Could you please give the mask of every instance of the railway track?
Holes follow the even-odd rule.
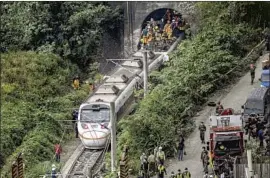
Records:
[[[84,148],[82,144],[78,146],[78,147],[74,152],[61,171],[63,176],[61,177],[66,178],[90,178],[97,177],[103,162],[105,155],[106,152],[110,144],[110,138],[109,136],[105,149],[99,150],[91,150]],[[157,57],[149,64],[149,69],[153,70],[158,64],[162,62],[163,58],[160,57],[160,55],[170,53],[182,39],[182,38],[183,37],[179,38],[171,45],[170,49],[166,52],[156,52]],[[131,105],[121,114],[120,118],[124,116],[122,115],[127,115],[129,110],[132,110]]]
[[[84,149],[81,153],[77,160],[74,163],[68,174],[67,178],[88,178],[91,174],[96,172],[98,168],[98,166],[97,166],[104,151],[105,150],[94,150]]]

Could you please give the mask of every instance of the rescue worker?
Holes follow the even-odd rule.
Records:
[[[148,165],[147,158],[144,158],[142,166],[142,174],[144,178],[148,178],[149,176],[149,171],[148,173],[149,168]]]
[[[77,76],[73,78],[73,87],[75,90],[79,89],[80,81],[79,80],[79,76]]]
[[[184,148],[184,143],[183,142],[179,142],[178,147],[178,160],[180,161],[181,160],[182,161],[183,160]]]
[[[157,23],[156,22],[154,19],[155,18],[151,18],[149,23],[151,23],[149,24],[153,27],[155,27]]]
[[[223,142],[218,142],[218,148],[220,151],[224,151],[225,154],[226,147],[221,143]]]
[[[154,37],[153,30],[150,26],[148,30],[147,38],[148,42],[147,40],[148,44],[148,49],[151,50],[152,50],[153,44],[153,39]]]
[[[208,153],[204,155],[203,160],[203,165],[204,163],[203,168],[205,173],[208,172],[209,158]]]
[[[172,14],[168,8],[165,15],[166,17],[166,19],[167,21],[171,21],[172,15]]]
[[[165,24],[164,19],[162,18],[159,23],[160,32],[161,31],[163,31]]]
[[[183,176],[180,169],[178,169],[178,174],[177,172],[176,178],[183,178]]]
[[[260,141],[260,147],[263,147],[264,145],[263,141],[264,143],[264,133],[263,128],[259,128],[261,129],[258,131],[258,137]]]
[[[165,24],[164,29],[163,32],[168,36],[166,37],[170,40],[172,36],[172,30],[171,25],[169,20],[168,20],[166,26]]]
[[[60,162],[60,155],[62,151],[61,145],[60,144],[56,144],[54,148],[55,150],[55,152],[56,162]]]
[[[148,163],[149,165],[148,166],[149,174],[151,174],[155,172],[156,172],[155,158],[154,154],[150,154],[148,158]]]
[[[223,105],[222,106],[220,100],[217,104],[216,109],[216,113],[219,113],[219,115],[224,108]]]
[[[251,84],[253,84],[255,76],[255,72],[256,66],[255,68],[254,64],[250,64],[250,68],[251,80]]]
[[[171,178],[176,178],[176,176],[172,170],[170,177]]]
[[[95,89],[95,84],[91,82],[89,84],[89,89],[90,93],[94,91]]]
[[[162,152],[162,147],[159,147],[159,149],[157,153],[157,160],[158,164],[162,164],[163,165],[165,161],[165,154],[163,150]]]
[[[164,178],[164,174],[167,175],[166,169],[165,168],[163,164],[159,164],[158,167],[158,178]]]
[[[180,134],[179,138],[180,136],[179,141],[179,142],[184,144],[185,140],[182,134]]]
[[[51,178],[57,178],[57,176],[56,173],[57,175],[56,167],[53,163],[52,167]]]
[[[141,168],[142,169],[143,169],[143,165],[145,160],[147,160],[147,157],[145,153],[142,153],[141,157],[140,155]]]
[[[143,44],[144,48],[146,44],[147,46],[148,40],[148,30],[147,25],[142,32],[143,40]]]
[[[201,154],[201,160],[203,164],[203,167],[205,166],[204,163],[205,164],[204,160],[206,159],[204,159],[207,154],[208,156],[208,151],[204,148],[206,147],[202,147],[203,150]]]
[[[206,125],[205,127],[204,122],[201,122],[201,123],[199,127],[200,135],[201,143],[203,143],[204,145],[205,141],[205,137]]]
[[[185,171],[183,173],[183,178],[191,178],[191,174],[188,170],[188,168],[185,168]]]
[[[78,116],[78,110],[73,110],[72,117],[73,115],[73,120],[75,133],[75,137],[78,138],[78,122],[77,124]]]

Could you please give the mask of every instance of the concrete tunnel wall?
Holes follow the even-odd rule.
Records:
[[[123,2],[122,6],[124,9],[125,22],[124,29],[124,55],[127,56],[131,54],[135,51],[137,51],[137,45],[138,45],[141,33],[141,27],[146,17],[151,13],[156,10],[164,8],[172,9],[182,14],[182,17],[191,25],[191,29],[195,29],[195,3],[197,2],[166,2],[168,1],[160,2],[146,2],[148,1],[142,2],[133,1],[131,2]]]

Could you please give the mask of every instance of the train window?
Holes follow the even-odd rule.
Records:
[[[100,123],[109,122],[110,120],[110,112],[109,108],[101,108],[97,111],[98,110],[88,109],[83,109],[81,112],[81,116],[80,120],[83,121],[93,123],[91,122],[96,123]]]

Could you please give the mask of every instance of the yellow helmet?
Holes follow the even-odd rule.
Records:
[[[158,28],[158,26],[155,26],[156,31]]]

